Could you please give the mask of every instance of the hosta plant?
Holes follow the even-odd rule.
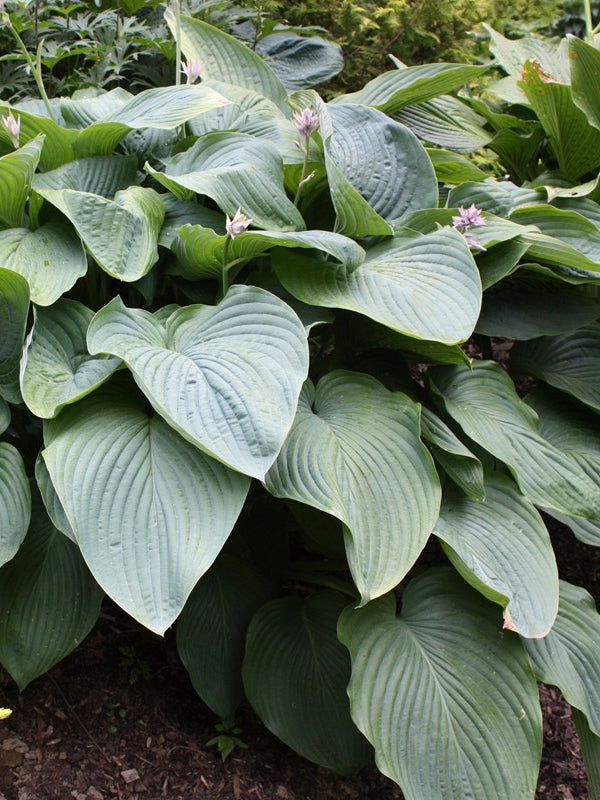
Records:
[[[175,625],[179,653],[201,698],[232,731],[238,705],[245,697],[269,728],[305,757],[345,774],[355,773],[373,754],[380,769],[399,783],[407,800],[523,800],[534,796],[543,737],[536,679],[558,685],[574,709],[586,756],[593,768],[600,743],[600,620],[586,591],[560,580],[544,518],[555,517],[591,546],[600,543],[600,455],[596,286],[600,278],[600,208],[576,187],[569,201],[546,188],[489,179],[456,149],[427,146],[399,117],[416,120],[422,108],[456,107],[454,92],[486,68],[446,63],[390,70],[355,92],[325,103],[313,89],[290,90],[265,61],[244,44],[200,20],[166,14],[188,65],[202,63],[201,83],[147,90],[82,93],[54,102],[52,121],[40,104],[0,105],[0,328],[0,598],[0,661],[22,688],[68,653],[93,627],[104,593],[157,635]],[[523,398],[506,370],[490,357],[496,336],[516,340],[511,361],[538,386]],[[573,101],[583,108],[598,98],[583,82]],[[577,42],[577,55],[597,59],[596,50]]]

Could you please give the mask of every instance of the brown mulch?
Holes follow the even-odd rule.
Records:
[[[137,625],[107,600],[97,628],[73,654],[30,685],[21,696],[8,675],[0,673],[0,705],[14,709],[12,716],[0,723],[0,800],[198,800],[403,800],[399,788],[370,765],[354,778],[344,778],[300,758],[266,730],[247,705],[241,707],[238,722],[247,749],[237,748],[224,764],[215,747],[206,746],[215,732],[216,719],[197,697],[178,658],[172,633],[162,640]],[[540,690],[544,719],[544,749],[536,800],[591,800],[570,711],[556,688],[541,686]],[[575,540],[571,533],[547,519],[563,578],[586,587],[598,601],[600,597],[600,552]]]

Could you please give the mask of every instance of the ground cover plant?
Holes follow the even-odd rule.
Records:
[[[178,650],[199,695],[221,720],[222,745],[236,744],[235,709],[245,696],[267,726],[301,755],[344,774],[353,774],[372,757],[410,800],[534,797],[542,740],[537,680],[557,685],[573,707],[592,789],[600,797],[599,615],[585,590],[561,580],[541,511],[567,524],[579,539],[600,544],[598,348],[599,210],[597,198],[600,54],[590,42],[572,38],[556,46],[534,38],[516,45],[492,32],[496,60],[508,74],[489,100],[455,95],[489,67],[441,62],[408,68],[399,63],[355,92],[325,102],[311,86],[335,51],[324,45],[290,71],[290,61],[262,57],[225,31],[175,10],[166,11],[166,22],[181,50],[186,83],[131,93],[122,88],[0,105],[0,323],[3,333],[0,348],[0,661],[22,688],[70,652],[93,628],[104,593],[157,635],[176,625]],[[538,383],[526,394],[492,356],[497,338],[513,340],[510,368]],[[486,146],[503,178],[491,177],[466,156]],[[443,562],[428,567],[428,542],[441,542]]]

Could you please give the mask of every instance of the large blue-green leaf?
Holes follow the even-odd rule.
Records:
[[[34,324],[28,338],[21,362],[21,392],[28,407],[37,417],[48,418],[55,417],[65,404],[74,402],[87,394],[110,377],[121,364],[120,358],[105,356],[92,356],[88,353],[86,343],[87,328],[93,316],[93,312],[77,301],[62,298],[49,308],[34,308]]]
[[[438,416],[427,408],[423,406],[421,414],[422,437],[427,443],[429,448],[436,460],[452,480],[473,500],[482,501],[485,497],[485,490],[483,466],[479,460]]]
[[[277,31],[258,40],[256,51],[268,64],[288,91],[312,87],[329,80],[340,72],[344,65],[341,47],[334,42],[326,40],[318,36],[303,36],[287,31]]]
[[[593,800],[600,798],[600,737],[591,731],[589,724],[585,715],[576,708],[571,708],[572,717],[577,733],[590,789]]]
[[[135,158],[129,156],[115,155],[109,155],[76,159],[66,163],[52,170],[36,175],[33,181],[33,190],[61,190],[68,189],[80,192],[87,192],[111,199],[117,192],[137,183],[137,166]]]
[[[588,289],[569,285],[551,277],[520,269],[518,273],[502,281],[484,293],[481,313],[476,328],[477,332],[489,336],[524,340],[571,331],[595,320],[600,314],[600,306]]]
[[[174,37],[179,37],[182,51],[188,60],[197,60],[203,64],[202,78],[219,80],[228,83],[249,88],[262,94],[284,109],[287,92],[281,81],[263,59],[242,42],[213,26],[200,20],[182,14],[179,23],[169,8],[165,13],[165,18]]]
[[[37,491],[34,495],[31,524],[25,540],[14,559],[0,569],[0,662],[15,680],[21,691],[32,680],[45,672],[67,655],[87,636],[97,620],[103,595],[86,566],[77,547],[51,524]]]
[[[423,146],[409,129],[376,110],[356,105],[330,105],[327,109],[321,108],[320,115],[326,162],[332,199],[338,216],[338,230],[351,236],[390,234],[380,219],[389,220],[397,218],[408,212],[437,205],[437,181],[433,166]]]
[[[32,301],[41,306],[50,306],[63,294],[73,287],[77,280],[87,272],[86,255],[80,240],[70,225],[63,220],[53,220],[32,231],[27,228],[13,228],[0,232],[0,258],[4,266],[23,277],[28,284]]]
[[[35,191],[61,211],[72,223],[87,249],[102,269],[112,276],[125,281],[134,281],[146,274],[158,259],[157,241],[164,217],[164,207],[159,196],[153,189],[131,186],[116,193],[113,201],[91,192],[68,189],[45,189],[38,186]]]
[[[271,232],[248,231],[232,240],[226,235],[220,235],[213,230],[195,225],[186,225],[178,230],[178,235],[171,246],[178,259],[177,272],[189,279],[212,278],[220,279],[224,269],[242,265],[261,254],[277,246],[289,248],[297,247],[313,249],[327,253],[343,264],[350,273],[365,259],[365,252],[356,242],[339,234],[327,231]]]
[[[74,405],[65,407],[58,417],[45,423],[45,448],[42,454],[54,486],[88,566],[103,589],[132,616],[160,635],[174,622],[196,582],[211,565],[226,540],[241,509],[250,480],[226,468],[184,440],[157,415],[148,416],[143,399],[121,375]]]
[[[36,460],[35,467],[35,477],[38,488],[48,515],[53,525],[73,542],[77,545],[77,538],[69,522],[53,484],[45,462],[40,451]]]
[[[31,493],[22,457],[15,447],[6,442],[0,442],[0,566],[13,558],[26,535],[29,525],[31,513]]]
[[[365,764],[371,753],[371,748],[355,727],[350,716],[346,686],[350,676],[350,662],[347,650],[336,640],[337,619],[348,601],[343,595],[327,590],[322,590],[302,600],[297,594],[274,600],[262,607],[254,617],[249,628],[243,670],[244,685],[249,701],[266,726],[287,744],[306,758],[343,774],[354,774]]]
[[[533,408],[539,417],[540,423],[539,430],[540,434],[558,448],[572,455],[588,476],[600,486],[600,434],[597,415],[587,407],[562,393],[540,386],[525,398],[527,404]],[[573,518],[554,509],[547,509],[548,513],[571,528],[576,537],[587,544],[595,546],[600,546],[600,522],[595,520]]]
[[[0,434],[4,432],[8,427],[10,423],[11,419],[11,414],[10,407],[7,402],[0,397]]]
[[[353,720],[375,747],[377,765],[383,773],[399,783],[406,800],[464,800],[468,797],[489,800],[530,800],[534,798],[542,740],[542,722],[536,683],[516,634],[500,632],[501,616],[449,568],[430,570],[410,583],[403,594],[401,615],[396,616],[396,598],[390,594],[358,610],[347,608],[340,619],[337,633],[352,655],[352,676],[348,689]]]
[[[511,353],[511,362],[518,371],[541,379],[553,386],[574,396],[578,399],[596,409],[600,409],[600,388],[598,384],[598,372],[600,368],[600,323],[594,322],[579,329],[557,336],[547,336],[516,344]]]
[[[343,521],[346,552],[354,581],[360,592],[362,604],[394,587],[400,582],[423,548],[437,518],[440,499],[439,483],[431,457],[419,438],[419,408],[405,395],[388,391],[375,378],[359,373],[335,371],[322,378],[315,389],[309,381],[302,392],[294,425],[274,465],[266,476],[265,485],[272,494],[299,501],[332,514]]]
[[[106,352],[122,358],[132,371],[137,382],[158,412],[184,437],[209,454],[237,470],[262,479],[275,459],[292,424],[299,394],[308,369],[308,349],[304,327],[289,306],[268,292],[255,287],[234,286],[217,306],[189,306],[177,310],[163,323],[148,312],[126,308],[118,297],[97,313],[88,330],[88,347],[92,354]]]
[[[499,603],[504,607],[504,627],[528,637],[539,638],[545,636],[553,625],[558,607],[558,572],[550,538],[541,517],[532,504],[522,496],[511,479],[500,474],[489,473],[485,481],[485,498],[480,501],[473,500],[452,487],[445,487],[440,514],[434,532],[442,541],[449,558],[464,578],[489,599]]]
[[[361,265],[348,275],[343,267],[334,263],[312,259],[287,251],[276,252],[273,261],[278,277],[291,294],[310,304],[356,311],[399,332],[415,338],[453,344],[466,340],[473,330],[480,310],[481,286],[478,272],[467,245],[458,233],[448,228],[435,231],[423,236],[408,230],[399,231],[395,238],[372,247]]]
[[[358,104],[377,108],[387,114],[393,114],[402,108],[427,101],[456,89],[484,73],[489,67],[460,64],[440,63],[434,63],[387,71],[370,81],[358,92],[338,96],[334,102]]]
[[[177,621],[177,647],[180,658],[188,671],[195,690],[212,711],[226,721],[232,721],[237,707],[244,696],[241,673],[247,628],[254,613],[274,595],[274,585],[253,564],[224,553],[196,585]]]
[[[538,680],[558,686],[568,702],[584,713],[593,732],[600,736],[600,619],[593,599],[586,590],[561,580],[559,609],[555,624],[546,638],[533,640],[523,639],[524,646],[532,661]]]
[[[600,488],[585,472],[571,454],[558,449],[538,433],[538,418],[536,413],[520,399],[508,374],[496,362],[474,361],[470,369],[460,366],[434,367],[429,372],[429,385],[435,396],[470,438],[508,466],[524,495],[538,506],[553,508],[575,517],[600,519]]]
[[[7,269],[0,268],[0,330],[2,334],[0,338],[0,396],[9,402],[21,403],[21,396],[18,383],[19,364],[25,333],[29,304],[30,293],[27,281],[15,272]]]
[[[44,136],[39,136],[18,149],[0,158],[0,224],[4,227],[20,227],[23,223],[25,206],[34,173],[39,161],[44,140]]]
[[[534,205],[516,209],[511,215],[511,219],[519,224],[535,226],[541,233],[559,240],[577,250],[599,266],[600,264],[600,231],[594,223],[581,214],[575,211],[556,208],[550,205]]]
[[[255,137],[229,131],[206,134],[201,137],[188,150],[165,161],[165,173],[155,171],[147,164],[146,169],[157,180],[170,190],[183,189],[187,192],[193,192],[210,197],[232,218],[240,206],[243,213],[252,220],[255,226],[272,230],[300,230],[306,227],[302,217],[285,192],[282,159],[272,145]]]
[[[493,133],[483,128],[487,120],[469,107],[466,103],[450,95],[445,95],[424,103],[404,107],[393,114],[394,119],[404,124],[421,139],[459,153],[469,153],[488,145],[493,137]]]

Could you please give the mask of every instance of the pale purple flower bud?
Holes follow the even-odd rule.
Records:
[[[197,60],[193,60],[182,61],[181,66],[182,70],[186,76],[186,83],[189,85],[194,84],[200,75],[204,67],[203,63]]]
[[[467,229],[471,227],[484,226],[486,222],[485,218],[481,215],[481,211],[473,203],[469,208],[459,207],[459,216],[453,216],[453,227],[456,229]]]
[[[292,119],[295,126],[301,135],[307,138],[311,136],[316,131],[319,126],[319,117],[311,108],[306,108],[299,112],[295,112]]]
[[[20,130],[20,117],[14,117],[10,109],[8,115],[1,118],[2,123],[10,136],[12,143],[15,148],[19,148]]]
[[[232,220],[227,214],[226,219],[226,230],[233,240],[238,235],[245,232],[252,223],[252,219],[247,218],[244,214],[241,213],[241,208],[238,209]]]

